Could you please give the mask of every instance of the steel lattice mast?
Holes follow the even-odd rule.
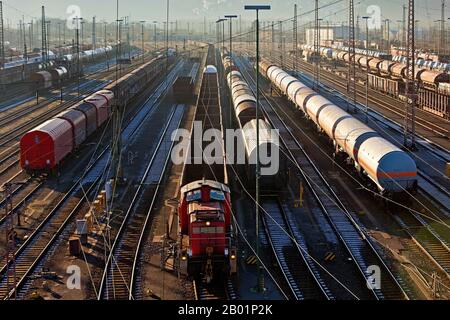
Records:
[[[347,91],[349,99],[352,94],[353,108],[352,112],[356,112],[356,76],[355,47],[355,31],[354,8],[354,0],[349,0],[349,36],[348,51],[349,57],[348,68]],[[350,103],[348,99],[347,111],[349,111],[349,105]]]
[[[439,50],[440,54],[446,54],[446,43],[445,38],[446,40],[445,33],[445,0],[442,0],[441,5],[441,11],[440,30],[440,48]]]
[[[0,2],[0,68],[4,68],[5,61],[5,57],[4,38],[4,32],[3,13],[3,4],[1,0]]]
[[[45,13],[45,8],[46,7],[42,6],[42,10],[41,27],[41,37],[42,59],[44,63],[48,62],[48,57],[47,38],[46,22]]]
[[[408,9],[407,49],[407,61],[406,94],[404,128],[404,146],[412,150],[415,150],[415,108],[417,96],[417,91],[415,77],[415,4],[414,0],[409,0]]]
[[[297,13],[297,4],[294,4],[294,11],[293,30],[293,51],[294,55],[293,64],[293,71],[296,72],[297,70],[298,50],[298,23],[297,18],[298,20]]]
[[[315,0],[315,18],[314,39],[314,54],[313,58],[314,66],[314,90],[318,90],[319,86],[320,68],[319,64],[320,54],[319,31],[320,33],[319,26],[319,11],[318,0]]]

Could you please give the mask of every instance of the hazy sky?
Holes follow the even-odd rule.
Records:
[[[202,19],[205,15],[209,20],[216,19],[219,15],[230,14],[242,14],[243,19],[249,19],[254,17],[254,13],[245,12],[243,8],[244,4],[255,3],[272,4],[272,10],[261,14],[261,20],[276,20],[293,16],[293,4],[296,3],[300,6],[299,13],[313,9],[314,0],[263,0],[259,1],[249,0],[170,0],[170,20]],[[110,21],[115,20],[115,6],[116,0],[3,0],[4,6],[4,19],[15,23],[24,15],[27,21],[34,17],[40,17],[41,6],[46,5],[46,15],[50,17],[67,18],[74,14],[70,11],[72,5],[78,6],[83,17],[90,18],[95,15],[98,20],[106,19]],[[119,6],[120,16],[130,15],[132,20],[144,20],[149,21],[165,19],[166,0],[120,0]],[[401,6],[407,2],[406,0],[355,0],[357,14],[365,15],[368,7],[376,5],[380,8],[381,19],[389,18],[394,21],[401,19],[402,13]],[[440,19],[440,6],[441,0],[417,0],[416,18],[427,27],[435,20]],[[320,0],[320,5],[339,2],[321,11],[321,16],[329,16],[329,20],[342,21],[347,19],[347,14],[341,10],[347,6],[348,0]],[[304,20],[310,20],[314,16],[310,15]],[[450,12],[446,13],[446,18],[450,16]]]

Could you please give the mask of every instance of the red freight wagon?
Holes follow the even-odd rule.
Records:
[[[81,111],[74,109],[69,109],[57,115],[56,117],[67,120],[71,125],[72,129],[72,133],[74,138],[74,146],[78,146],[85,141],[86,137],[86,117]]]
[[[105,96],[97,94],[93,94],[85,99],[84,101],[91,104],[95,106],[97,111],[97,128],[99,127],[105,122],[109,115],[109,105],[108,100]]]
[[[86,135],[89,136],[97,129],[97,110],[95,106],[90,103],[84,102],[82,102],[82,103],[74,107],[73,109],[80,111],[85,115],[87,121],[86,124]]]
[[[54,118],[44,123],[32,130],[28,132],[22,137],[20,142],[21,156],[21,167],[27,170],[50,170],[56,167],[64,157],[68,155],[73,149],[73,139],[72,128],[69,122],[66,120],[58,118]]]
[[[114,97],[114,93],[112,91],[108,90],[101,90],[95,93],[103,96],[107,99],[108,105],[109,106],[110,106]]]

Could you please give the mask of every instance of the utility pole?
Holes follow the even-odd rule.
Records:
[[[315,6],[314,37],[314,54],[312,58],[313,58],[314,66],[314,84],[313,88],[315,91],[319,91],[319,87],[320,67],[320,39],[319,35],[320,31],[319,22],[319,7],[318,0],[315,0]]]
[[[166,22],[165,30],[166,28],[165,47],[166,51],[165,56],[165,75],[167,83],[167,87],[168,85],[168,60],[169,38],[169,33],[168,35],[169,29],[169,16],[170,4],[169,0],[167,0],[166,3]]]
[[[440,30],[440,46],[439,44],[440,49],[439,51],[440,53],[445,55],[446,54],[446,50],[445,45],[446,47],[445,34],[445,0],[442,0],[441,3],[441,11]]]
[[[128,53],[128,57],[131,61],[131,45],[130,28],[130,17],[125,17],[125,22],[127,33],[127,41]]]
[[[387,49],[387,53],[390,54],[391,50],[390,33],[390,19],[385,19],[386,29]]]
[[[350,101],[350,96],[352,93],[353,107],[352,111],[356,113],[356,76],[355,45],[355,32],[354,9],[354,0],[349,0],[349,38],[348,49],[349,47],[348,54],[349,54],[347,88],[348,97],[347,104],[347,111],[349,111]]]
[[[22,25],[23,37],[23,52],[24,50],[23,57],[25,62],[23,63],[26,64],[28,63],[28,53],[27,44],[26,33],[26,29],[24,21],[24,19],[21,24]]]
[[[117,86],[115,86],[113,110],[113,133],[111,142],[112,162],[112,178],[114,181],[114,186],[122,180],[121,159],[121,150],[122,144],[121,133],[122,111],[121,97],[118,90]],[[122,53],[121,50],[122,46],[121,42],[121,22],[124,21],[119,19],[119,0],[116,0],[116,46],[119,48],[116,51],[116,65],[115,76],[116,84],[119,78],[121,66],[119,62],[119,56],[120,58]]]
[[[405,147],[412,151],[416,150],[415,139],[415,109],[417,96],[417,92],[415,76],[415,4],[414,0],[409,0],[408,9],[408,21],[407,54],[407,68],[406,91],[405,113],[404,126],[404,147]],[[410,120],[409,114],[411,114],[411,118]]]
[[[298,20],[297,13],[297,4],[294,4],[294,11],[293,30],[293,51],[294,55],[293,64],[293,71],[296,72],[297,72],[297,68],[298,50],[298,23],[297,18]]]
[[[236,15],[225,15],[225,18],[227,18],[229,22],[229,30],[230,52],[230,56],[233,60],[232,41],[232,27],[233,19],[239,17]],[[230,98],[229,117],[229,123],[230,129],[232,126],[232,114],[233,106],[232,97],[230,94]],[[230,78],[230,82],[229,84],[231,89],[231,76]]]
[[[0,68],[3,69],[5,64],[5,49],[4,42],[5,44],[4,35],[4,29],[3,10],[3,3],[4,2],[0,1]]]
[[[64,24],[63,31],[63,44],[65,47],[66,43],[66,28]]]
[[[361,16],[357,15],[356,20],[355,40],[359,47],[360,33],[360,17]]]
[[[222,50],[224,50],[225,44],[225,23],[226,19],[222,19]]]
[[[61,22],[58,22],[58,48],[59,48],[58,52],[59,54],[59,58],[61,58],[63,54],[62,53],[61,35]]]
[[[46,37],[47,37],[46,25],[45,14],[45,8],[46,7],[42,6],[42,10],[41,27],[41,44],[42,56],[42,60],[44,63],[45,65],[48,61],[48,56],[47,41]]]
[[[81,75],[80,60],[80,44],[79,37],[80,21],[84,18],[78,17],[73,18],[73,20],[77,22],[76,23],[75,34],[76,48],[77,70],[77,95],[79,98],[80,94],[80,79]]]
[[[107,66],[108,72],[109,70],[109,61],[108,52],[106,48],[107,48],[107,23],[105,20],[104,25],[104,44],[105,54],[105,58]],[[116,49],[117,51],[117,48]]]
[[[141,22],[141,32],[142,48],[142,64],[144,64],[144,57],[145,53],[144,42],[144,27],[145,21],[141,20],[143,21],[139,21]]]
[[[279,28],[280,32],[279,39],[279,47],[278,45],[280,56],[281,64],[281,68],[284,69],[284,63],[283,50],[284,52],[283,45],[283,26],[282,21],[279,21]]]
[[[33,32],[34,34],[33,25],[33,21],[32,19],[30,23],[28,23],[29,27],[29,43],[30,51],[33,51],[34,41]]]
[[[206,43],[206,27],[207,29],[206,24],[206,18],[204,15],[203,30],[203,38]]]
[[[256,30],[256,99],[256,159],[255,173],[256,177],[255,181],[256,183],[256,213],[255,217],[256,237],[256,244],[257,266],[257,280],[256,291],[260,293],[265,290],[264,285],[264,278],[262,272],[262,268],[261,263],[259,259],[260,255],[259,224],[259,215],[260,197],[259,182],[261,173],[260,170],[259,139],[259,59],[260,61],[259,52],[259,10],[270,10],[271,7],[268,5],[246,5],[245,10],[256,10],[256,23],[255,21]]]
[[[157,21],[153,21],[154,27],[154,37],[155,53],[157,49],[157,23],[158,23]]]
[[[46,21],[47,27],[46,26],[47,35],[46,37],[47,43],[46,47],[48,51],[50,50],[51,38],[51,21]],[[48,60],[50,60],[49,53],[48,55]]]
[[[361,17],[365,20],[366,26],[366,73],[365,90],[366,88],[365,95],[365,122],[367,125],[368,121],[368,111],[369,107],[368,103],[369,89],[369,65],[368,61],[369,57],[369,33],[368,20],[371,18],[368,16],[363,16],[365,17]]]
[[[272,38],[271,45],[271,57],[273,56],[274,52],[275,35],[275,24],[272,20],[272,27],[271,34]]]
[[[92,50],[95,50],[96,48],[96,18],[94,15],[92,25]]]
[[[80,24],[81,28],[81,51],[85,50],[84,49],[84,27],[85,21],[83,20],[82,19]]]
[[[403,5],[403,10],[402,27],[402,46],[406,53],[406,45],[407,47],[406,41],[407,37],[406,36],[407,31],[406,28],[406,12],[407,8],[406,5]]]

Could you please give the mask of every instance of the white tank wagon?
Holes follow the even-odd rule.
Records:
[[[263,189],[269,191],[279,190],[281,186],[285,185],[286,166],[285,159],[280,150],[280,141],[278,135],[264,118],[264,116],[261,111],[256,119],[256,99],[246,80],[239,70],[230,70],[226,75],[228,88],[229,87],[232,99],[232,106],[235,111],[235,115],[241,131],[239,135],[245,150],[245,154],[248,178],[252,181],[256,180],[254,174],[255,170],[257,142],[256,135],[257,120],[259,120],[259,141],[261,172],[260,182]],[[228,60],[226,53],[222,60],[223,65]]]
[[[275,65],[263,60],[260,66],[263,74],[285,95],[315,123],[319,129],[325,133],[333,142],[336,150],[336,154],[346,154],[347,159],[351,160],[358,171],[372,181],[380,192],[384,194],[392,195],[409,191],[415,191],[417,187],[417,167],[415,162],[408,154],[380,136],[377,132],[358,120],[330,101],[296,79],[292,81],[291,76],[280,68]]]

